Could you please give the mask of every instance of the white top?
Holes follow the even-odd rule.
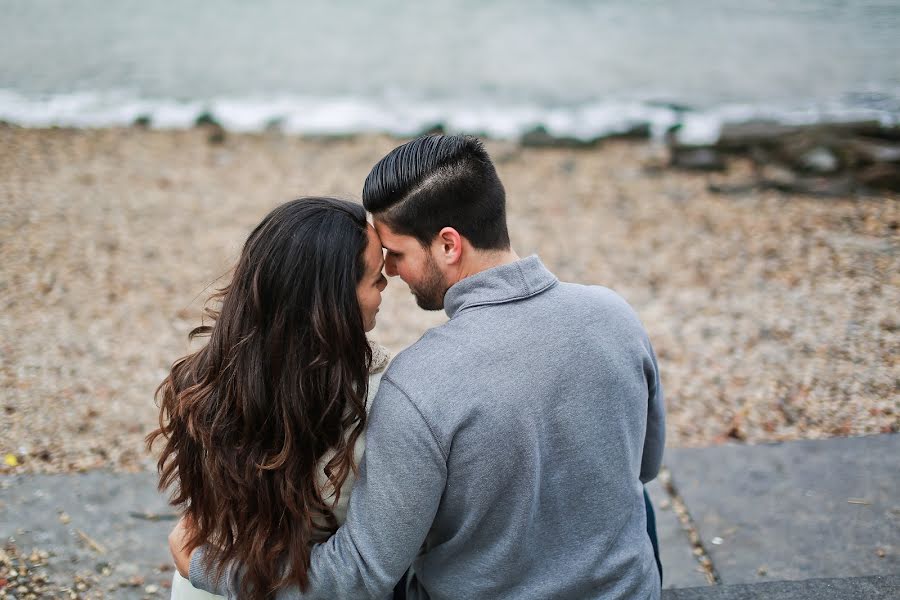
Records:
[[[391,357],[388,351],[377,343],[369,341],[372,352],[372,361],[369,378],[366,404],[365,408],[368,415],[377,392],[382,376],[386,369]],[[340,526],[345,522],[352,488],[355,481],[355,474],[350,470],[341,488],[340,500],[332,508],[335,518]],[[319,461],[319,481],[320,489],[325,489],[330,485],[323,469],[334,456],[334,451],[328,450]],[[356,440],[354,451],[354,463],[359,466],[365,448],[365,430]],[[333,497],[333,493],[324,498]]]

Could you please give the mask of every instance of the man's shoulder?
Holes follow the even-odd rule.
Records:
[[[442,354],[442,341],[446,336],[448,322],[428,330],[414,343],[397,353],[392,359],[385,373],[385,378],[397,385],[402,385],[407,376],[420,376],[428,369],[428,365],[433,363]],[[446,352],[446,345],[443,351]]]
[[[624,309],[631,311],[631,307],[622,295],[611,288],[600,285],[590,284],[584,284],[568,282],[561,282],[557,287],[558,293],[570,298],[575,301],[581,301],[592,304],[599,305],[604,305]]]

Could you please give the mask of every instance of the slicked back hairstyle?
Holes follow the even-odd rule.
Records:
[[[431,135],[418,138],[394,149],[375,165],[366,179],[362,194],[365,208],[397,233],[414,237],[424,246],[428,245],[443,227],[453,227],[476,248],[486,250],[504,250],[510,247],[505,208],[505,190],[488,155],[479,139],[469,136]]]

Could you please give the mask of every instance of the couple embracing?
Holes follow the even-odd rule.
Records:
[[[161,487],[174,489],[173,502],[185,515],[169,536],[177,571],[173,598],[200,597],[207,592],[241,598],[455,598],[516,599],[659,598],[661,578],[652,512],[643,485],[657,475],[664,447],[664,407],[656,357],[644,328],[625,301],[607,288],[560,282],[535,256],[520,259],[511,248],[506,222],[505,191],[480,141],[463,136],[427,136],[395,148],[374,167],[364,183],[363,202],[375,226],[368,224],[364,207],[335,199],[303,198],[278,207],[250,234],[229,285],[219,293],[213,324],[192,333],[210,335],[206,347],[176,362],[157,392],[161,405],[160,427],[148,439],[162,438]],[[386,278],[399,275],[424,310],[445,310],[449,319],[393,358],[365,336],[374,326]]]

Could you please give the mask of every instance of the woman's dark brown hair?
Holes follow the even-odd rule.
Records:
[[[194,329],[189,336],[207,335],[210,340],[202,349],[175,362],[170,373],[155,392],[160,406],[160,427],[147,436],[148,448],[160,437],[166,442],[159,460],[160,489],[173,489],[172,501],[194,525],[189,548],[207,544],[208,567],[220,578],[228,562],[238,559],[244,569],[240,597],[272,598],[276,590],[292,585],[307,588],[311,544],[327,539],[338,527],[331,508],[348,473],[355,470],[353,446],[365,426],[368,371],[371,355],[356,294],[357,285],[365,271],[364,254],[367,242],[365,211],[361,206],[332,198],[302,198],[277,207],[249,235],[230,283],[211,298],[219,307],[205,311],[214,323]],[[321,489],[318,462],[330,448],[336,451],[324,470],[330,484]]]

